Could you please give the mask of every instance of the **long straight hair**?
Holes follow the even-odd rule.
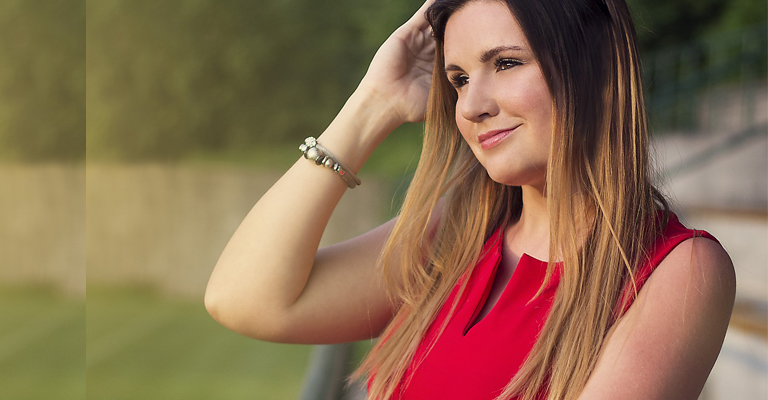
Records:
[[[652,186],[648,150],[648,131],[634,27],[624,0],[505,0],[506,4],[522,29],[539,64],[553,100],[553,125],[546,188],[550,218],[550,260],[562,260],[561,280],[545,325],[524,364],[496,399],[515,397],[532,400],[547,392],[547,399],[574,399],[579,395],[594,367],[608,330],[614,325],[629,298],[621,295],[625,289],[635,290],[634,273],[646,259],[645,249],[666,223],[667,205],[663,196]],[[496,227],[516,221],[523,207],[521,189],[492,181],[459,134],[454,118],[457,95],[442,71],[445,26],[450,16],[471,0],[437,0],[426,13],[436,38],[436,67],[429,97],[421,159],[397,221],[379,260],[383,278],[398,311],[366,358],[350,379],[370,373],[369,399],[389,399],[399,384],[408,385],[406,371],[422,362],[413,358],[426,332],[444,305],[452,316],[469,280],[462,280],[453,304],[444,304],[463,273],[471,274],[485,241]],[[428,230],[433,211],[442,197],[446,201],[434,231]],[[550,262],[539,294],[557,267]],[[447,317],[433,341],[427,344],[429,351],[448,323]]]

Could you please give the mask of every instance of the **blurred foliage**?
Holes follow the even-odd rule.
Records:
[[[756,87],[763,86],[767,74],[768,56],[766,40],[768,36],[768,2],[749,0],[627,0],[635,14],[635,21],[643,58],[645,94],[653,133],[676,132],[692,133],[715,129],[729,129],[750,127],[756,122],[754,106]],[[740,122],[731,124],[730,128],[718,127],[708,110],[726,107],[728,102],[739,104]]]
[[[216,162],[246,162],[267,165],[281,164],[285,153],[289,163],[297,158],[296,144],[304,137],[321,133],[357,85],[379,44],[418,7],[422,0],[321,0],[279,0],[254,2],[250,0],[87,0],[87,155],[89,160],[118,161],[167,160],[200,160]],[[640,40],[645,52],[689,41],[699,35],[710,35],[765,19],[765,3],[748,0],[629,0],[637,15]],[[396,159],[411,160],[418,148],[419,125],[402,128],[408,134],[394,135],[404,143],[382,148],[376,165],[396,170],[401,169]]]
[[[764,23],[731,30],[727,29],[716,35],[705,35],[682,45],[662,48],[645,54],[643,58],[644,80],[646,100],[654,132],[696,133],[706,131],[729,131],[751,129],[760,124],[763,113],[759,110],[759,96],[766,86],[765,81],[768,74],[768,24]],[[727,110],[727,118],[712,112],[712,110]]]
[[[287,143],[292,147],[306,136],[319,134],[340,108],[365,72],[368,62],[383,39],[406,18],[418,1],[360,2],[356,0],[318,1],[296,0],[257,2],[246,0],[175,0],[160,2],[149,0],[88,0],[88,49],[88,157],[125,160],[174,159],[200,152],[211,153],[248,150],[258,152],[259,147]]]
[[[85,3],[79,0],[5,0],[0,3],[0,99],[0,159],[7,161],[30,161],[35,162],[49,160],[68,161],[84,159],[85,154],[84,138],[85,128],[85,43],[83,39],[85,24]]]
[[[768,3],[758,0],[626,0],[633,12],[640,45],[643,52],[653,52],[669,46],[681,45],[703,36],[712,36],[766,22]]]

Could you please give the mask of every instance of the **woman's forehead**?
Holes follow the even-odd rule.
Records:
[[[451,15],[446,24],[444,40],[444,50],[446,65],[468,58],[486,62],[489,54],[498,53],[499,50],[525,52],[529,52],[529,47],[522,29],[505,3],[496,2],[474,1],[465,5]]]

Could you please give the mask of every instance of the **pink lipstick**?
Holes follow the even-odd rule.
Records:
[[[491,131],[478,135],[478,140],[483,150],[487,150],[494,147],[499,144],[502,140],[512,133],[516,130],[519,125],[512,128]]]

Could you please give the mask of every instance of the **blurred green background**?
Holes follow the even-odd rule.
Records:
[[[311,347],[270,344],[242,338],[213,323],[201,304],[206,280],[227,240],[249,209],[284,169],[298,158],[297,144],[306,136],[320,134],[354,89],[380,43],[419,6],[420,0],[166,0],[5,0],[0,3],[0,229],[0,379],[4,399],[293,399],[299,394]],[[749,0],[632,0],[644,57],[649,101],[655,133],[712,131],[723,128],[706,110],[722,107],[720,89],[741,99],[739,117],[726,123],[738,130],[754,125],[753,88],[765,84],[765,2]],[[361,172],[366,185],[341,200],[346,215],[333,217],[322,243],[327,245],[364,232],[391,216],[419,158],[420,125],[401,126],[377,151]],[[359,343],[355,360],[371,345]]]
[[[220,162],[270,165],[285,160],[269,148],[290,149],[307,134],[322,131],[354,89],[378,45],[421,3],[416,0],[357,1],[349,0],[328,1],[172,0],[160,2],[147,0],[8,0],[0,2],[0,50],[4,56],[0,78],[0,127],[0,160],[34,162],[87,160],[105,162],[216,160]],[[631,0],[643,54],[687,50],[697,43],[716,45],[751,28],[757,32],[753,45],[761,48],[766,18],[766,2],[746,0]],[[747,60],[758,78],[764,77],[764,51],[757,49],[755,60]],[[376,163],[372,170],[400,174]],[[730,79],[738,79],[739,68],[732,68]],[[411,140],[407,148],[418,147],[418,140]],[[700,59],[697,66],[702,68],[710,59]],[[418,133],[417,125],[402,130]],[[411,135],[403,135],[397,139],[408,141]],[[398,167],[409,165],[398,160]]]
[[[148,0],[88,0],[87,47],[87,156],[93,161],[198,160],[284,166],[295,154],[295,144],[308,135],[322,132],[365,73],[369,60],[382,41],[419,6],[420,0],[361,1],[357,0],[318,1],[298,0],[264,1],[240,0],[173,0],[160,2]],[[700,38],[717,37],[765,22],[765,3],[760,1],[688,0],[666,1],[629,1],[636,11],[641,44],[645,54],[686,44]],[[410,133],[386,142],[380,152],[387,156],[374,159],[365,169],[400,175],[411,159],[391,156],[402,151],[416,153],[418,126],[403,127]]]

